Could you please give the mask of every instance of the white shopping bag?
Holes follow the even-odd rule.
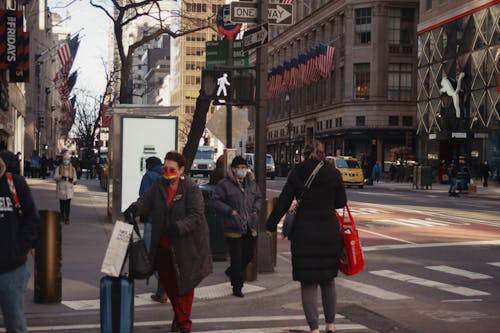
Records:
[[[114,226],[113,230],[101,268],[101,272],[110,276],[119,277],[125,258],[132,233],[134,227],[130,224],[119,221],[117,221]]]

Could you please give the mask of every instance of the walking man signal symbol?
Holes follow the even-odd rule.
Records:
[[[229,74],[225,73],[224,72],[223,76],[218,78],[217,81],[218,88],[216,96],[221,96],[221,94],[222,92],[224,96],[227,96],[227,90],[226,86],[230,86],[230,83],[227,78]]]

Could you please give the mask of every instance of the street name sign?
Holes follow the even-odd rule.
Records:
[[[228,59],[228,40],[223,40],[219,41],[206,41],[206,68],[209,69],[219,66],[228,65],[227,61]],[[233,40],[233,50],[232,54],[234,66],[248,66],[249,62],[248,55],[243,49],[243,40]]]
[[[268,42],[268,24],[264,24],[252,29],[250,29],[244,32],[243,41],[243,51],[247,51],[254,48],[261,46]]]
[[[231,8],[231,14],[230,18],[231,22],[240,23],[257,23],[258,11],[258,4],[253,2],[243,2],[233,2],[230,4]],[[271,25],[293,25],[293,4],[286,4],[270,3],[268,6],[268,23]]]

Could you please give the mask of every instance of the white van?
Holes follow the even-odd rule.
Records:
[[[266,154],[266,176],[272,178],[270,179],[274,180],[276,175],[276,170],[275,163],[273,158],[271,154]],[[244,157],[247,161],[249,167],[254,173],[255,169],[255,155],[252,153],[246,153],[245,152]]]
[[[215,155],[215,148],[210,146],[199,146],[192,164],[190,172],[191,177],[197,174],[201,174],[207,178],[215,168],[215,163],[214,159]]]

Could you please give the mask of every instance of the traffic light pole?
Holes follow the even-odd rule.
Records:
[[[266,43],[257,49],[256,54],[256,102],[255,143],[255,167],[257,182],[265,202],[266,194],[266,150],[267,128],[266,124],[267,116],[267,79],[268,57],[268,48]],[[263,202],[259,220],[258,237],[257,260],[257,264],[259,272],[273,272],[274,268],[272,257],[272,241],[271,236],[267,233],[265,224],[267,217],[267,205]],[[268,22],[268,0],[258,1],[258,20],[257,25],[261,25]]]
[[[233,145],[232,140],[232,105],[228,103],[226,105],[226,148],[232,148]],[[234,66],[233,65],[233,41],[232,39],[228,39],[228,48],[227,65],[230,67]],[[229,90],[232,91],[232,89]],[[231,100],[231,95],[230,98]]]

